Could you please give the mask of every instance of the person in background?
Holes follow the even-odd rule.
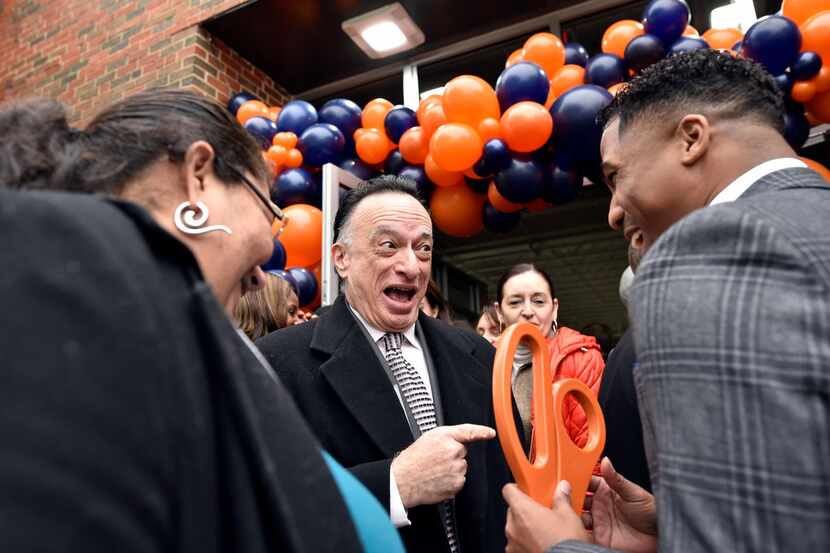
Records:
[[[609,352],[614,348],[615,344],[613,332],[607,324],[599,322],[594,322],[585,325],[580,329],[580,333],[587,336],[591,336],[595,337],[603,355],[603,359],[607,359]]]
[[[426,293],[420,303],[420,309],[429,316],[451,324],[453,323],[451,312],[448,304],[436,282],[430,278]]]
[[[496,303],[489,303],[482,306],[481,313],[476,325],[476,332],[483,337],[494,346],[501,332],[501,323],[499,319],[498,311]]]
[[[609,354],[600,386],[598,400],[605,417],[606,429],[606,440],[603,456],[609,458],[618,473],[647,491],[651,492],[650,478],[643,441],[643,434],[634,381],[634,369],[636,365],[636,356],[633,338],[633,330],[630,326],[621,337],[616,346]],[[628,296],[634,275],[642,257],[642,251],[633,245],[641,240],[635,236],[628,250],[629,267],[625,270],[621,278],[620,290],[621,300],[628,310]]]
[[[273,274],[266,273],[264,279],[265,284],[261,289],[249,291],[241,298],[235,312],[235,316],[240,328],[252,341],[279,329],[304,321],[300,314],[297,295],[287,281]]]
[[[554,382],[566,378],[577,378],[589,387],[594,394],[598,393],[604,367],[602,354],[595,338],[583,335],[576,331],[557,324],[559,305],[552,280],[546,272],[530,263],[522,263],[512,267],[500,278],[497,289],[497,301],[500,320],[504,327],[520,322],[534,324],[546,339],[550,355],[551,371]],[[523,425],[523,436],[532,436],[531,404],[532,388],[532,353],[528,347],[520,344],[516,352],[513,377],[513,393]],[[566,426],[571,437],[578,446],[584,446],[587,440],[587,417],[574,398],[567,397],[565,410]],[[524,444],[532,452],[532,438]]]
[[[541,506],[510,485],[503,492],[511,507],[506,530],[512,551],[600,552],[608,549],[660,553],[830,551],[830,256],[827,223],[830,219],[830,188],[819,174],[805,166],[783,137],[785,104],[775,80],[760,64],[727,53],[708,49],[668,56],[635,76],[607,108],[601,147],[603,171],[612,194],[607,220],[645,253],[632,289],[631,308],[638,367],[634,372],[654,496],[620,476],[605,459],[584,519],[569,506],[569,485],[563,481],[556,491],[552,509]],[[594,531],[588,535],[582,520]]]
[[[152,90],[132,96],[103,110],[82,130],[69,129],[62,106],[49,100],[0,107],[0,120],[14,116],[34,124],[0,129],[0,144],[28,151],[49,141],[52,167],[13,167],[8,148],[0,152],[0,174],[30,175],[11,184],[26,188],[66,188],[95,194],[11,190],[0,185],[0,267],[0,302],[9,313],[40,315],[0,317],[0,401],[3,411],[0,422],[0,551],[168,553],[363,551],[363,516],[350,502],[363,489],[362,503],[374,528],[397,538],[384,513],[363,488],[328,459],[282,385],[229,318],[241,294],[261,288],[265,276],[258,266],[270,257],[281,213],[267,198],[269,179],[258,145],[218,102],[182,90]],[[399,542],[386,540],[398,552]]]

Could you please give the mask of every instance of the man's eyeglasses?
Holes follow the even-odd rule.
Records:
[[[253,183],[240,171],[226,163],[226,167],[240,179],[258,198],[274,216],[271,227],[271,235],[275,238],[279,235],[283,227],[285,218],[281,209],[275,204]]]

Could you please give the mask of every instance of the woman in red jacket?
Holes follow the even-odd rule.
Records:
[[[572,329],[557,325],[557,318],[559,305],[551,278],[546,272],[529,263],[514,265],[499,281],[497,293],[499,316],[505,326],[522,321],[537,326],[546,339],[549,349],[553,382],[566,378],[578,378],[597,395],[605,364],[600,349],[594,337],[584,335]],[[512,384],[514,397],[522,420],[525,437],[532,436],[531,396],[532,392],[532,355],[529,348],[520,344],[514,359]],[[584,411],[573,398],[567,397],[565,409],[565,423],[571,438],[578,446],[584,446],[587,440],[587,421]],[[528,445],[532,440],[525,440]]]

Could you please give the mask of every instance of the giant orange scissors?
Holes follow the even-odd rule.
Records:
[[[555,382],[551,393],[552,378],[547,343],[538,328],[528,323],[517,323],[507,328],[500,339],[495,359],[493,378],[493,395],[495,418],[498,436],[508,464],[520,489],[539,503],[551,507],[555,490],[559,480],[566,480],[572,485],[571,504],[577,513],[581,512],[591,475],[605,444],[605,423],[599,404],[590,389],[579,380],[571,378]],[[512,372],[514,356],[519,342],[524,339],[529,346],[533,355],[532,372],[533,384],[532,407],[534,414],[534,437],[535,457],[532,463],[526,456],[518,434],[512,408]],[[565,397],[569,394],[575,398],[586,414],[588,423],[588,441],[582,449],[571,440],[564,423],[563,408]]]

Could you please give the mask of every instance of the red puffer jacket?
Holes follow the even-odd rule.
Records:
[[[547,340],[548,344],[553,382],[568,378],[576,378],[585,384],[596,396],[598,393],[605,365],[600,348],[594,337],[585,335],[566,327],[560,327],[555,335]],[[587,418],[585,412],[575,399],[567,396],[564,411],[565,425],[572,440],[580,447],[584,447],[587,442]],[[535,446],[531,438],[530,460],[535,459]]]

